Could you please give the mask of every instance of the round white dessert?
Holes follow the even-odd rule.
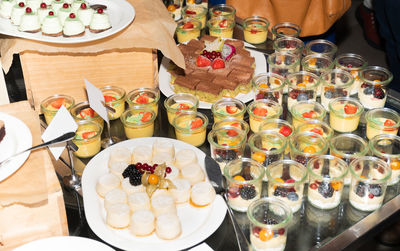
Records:
[[[155,223],[155,217],[153,213],[149,210],[139,210],[135,212],[134,212],[131,217],[131,223],[129,229],[131,233],[137,236],[146,236],[151,235],[155,228],[154,221]]]
[[[128,205],[126,204],[114,204],[110,206],[109,210],[107,210],[106,215],[106,223],[110,226],[114,228],[120,229],[128,227],[130,222],[130,210]]]
[[[107,173],[103,175],[102,175],[97,182],[96,186],[96,190],[99,196],[103,197],[110,191],[119,187],[120,185],[120,179],[115,175],[111,173]]]

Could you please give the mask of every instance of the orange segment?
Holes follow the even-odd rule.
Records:
[[[337,191],[341,188],[342,184],[340,181],[332,181],[331,184],[332,188]]]
[[[252,159],[260,163],[263,163],[265,160],[265,154],[261,152],[256,152],[252,154]]]
[[[317,151],[315,147],[313,146],[306,146],[303,151],[305,152],[303,153],[315,153]]]
[[[235,175],[233,179],[239,181],[245,181],[244,177],[243,177],[239,175],[236,176]]]
[[[259,237],[261,241],[267,241],[271,239],[272,239],[273,235],[273,231],[265,229],[262,229],[259,233]]]
[[[306,87],[306,84],[302,82],[300,83],[298,83],[297,86],[302,87]]]
[[[262,88],[268,89],[269,87],[267,84],[263,83],[258,86]]]
[[[396,160],[392,160],[394,161],[391,161],[390,166],[392,170],[399,170],[400,168],[400,161]]]
[[[283,179],[279,178],[275,178],[276,181],[281,183],[285,183],[285,181]]]

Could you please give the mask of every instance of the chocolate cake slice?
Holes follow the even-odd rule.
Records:
[[[203,35],[200,40],[203,44],[205,41],[210,42],[214,41],[218,38],[217,37],[208,35]]]
[[[228,67],[224,68],[218,69],[210,69],[208,72],[211,74],[215,75],[217,77],[227,77],[230,72],[231,72],[232,68]]]
[[[210,74],[206,72],[196,71],[195,71],[187,76],[190,78],[197,79],[200,81],[211,82],[212,82],[215,77],[215,76]]]
[[[0,120],[0,143],[4,138],[6,133],[4,121]]]
[[[238,54],[246,56],[250,56],[250,52],[248,50],[244,49],[237,49],[236,52],[236,54]]]
[[[229,44],[234,46],[236,50],[238,50],[244,48],[244,42],[240,40],[226,40],[225,43]]]
[[[196,89],[196,96],[201,100],[211,103],[215,102],[221,98],[222,96],[222,90],[223,88],[217,85],[212,84],[211,82],[205,81],[201,81],[197,84]]]
[[[249,66],[249,67],[253,66],[255,62],[255,58],[253,57],[248,56],[239,54],[237,54],[233,56],[230,63],[237,64],[244,66]]]
[[[244,71],[241,70],[236,68],[235,70],[234,68],[228,76],[228,80],[233,81],[235,81],[239,83],[239,88],[240,92],[246,94],[251,91],[251,80],[253,76],[253,74],[252,72]]]
[[[202,42],[196,39],[194,39],[190,40],[187,44],[187,46],[195,48],[197,50],[199,50],[200,48],[200,50],[204,48],[204,46]]]

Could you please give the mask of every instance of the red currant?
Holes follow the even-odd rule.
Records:
[[[26,8],[26,13],[31,13],[32,11],[33,10],[29,7]]]
[[[373,197],[375,196],[371,193],[369,193],[368,197],[371,199],[375,198]]]
[[[104,13],[103,12],[103,10],[104,9],[101,8],[97,9],[97,13],[100,14]]]
[[[63,4],[63,8],[67,9],[68,7],[69,9],[69,4],[65,3]]]
[[[157,164],[155,164],[154,163],[153,168],[155,168],[159,165]]]
[[[82,8],[80,9],[86,9],[87,7],[88,6],[84,3],[82,3],[80,7]]]
[[[285,229],[284,228],[280,228],[278,231],[279,236],[280,235],[283,235],[285,233]]]
[[[316,189],[318,188],[317,184],[313,183],[311,185],[310,183],[310,188],[315,190]]]
[[[136,162],[136,168],[138,169],[142,169],[142,163],[138,162],[137,164]]]
[[[53,16],[54,14],[53,10],[52,12],[51,10],[48,14],[49,16]]]
[[[74,13],[70,13],[69,17],[72,19],[76,17]]]
[[[24,7],[25,6],[24,2],[19,2],[18,6],[19,4],[19,7]]]
[[[44,9],[48,7],[47,6],[46,3],[41,3],[40,6],[40,8]]]
[[[172,171],[171,167],[166,167],[166,173],[168,173],[168,174],[172,172]]]

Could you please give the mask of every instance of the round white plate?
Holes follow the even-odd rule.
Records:
[[[164,57],[163,57],[159,72],[159,87],[162,93],[167,97],[171,96],[175,93],[170,83],[171,79],[171,74],[167,71],[170,64],[170,60]],[[267,71],[266,60],[264,54],[253,50],[249,50],[251,56],[255,58],[255,63],[256,67],[254,73],[254,75],[265,72]],[[254,97],[253,91],[248,92],[250,93],[244,94],[240,93],[235,97],[245,103],[251,101]],[[212,103],[205,102],[200,100],[199,104],[199,108],[204,109],[211,109]],[[253,46],[245,42],[245,46]]]
[[[126,147],[132,150],[138,146],[152,146],[154,141],[161,138],[155,137],[148,137],[146,138],[140,138],[123,141],[104,150],[91,159],[85,168],[82,177],[82,185],[85,214],[90,227],[96,235],[106,242],[121,249],[128,250],[179,250],[191,247],[201,242],[211,235],[220,225],[224,219],[226,211],[226,205],[222,197],[218,195],[212,204],[203,208],[195,208],[186,203],[182,205],[177,205],[177,213],[181,222],[182,232],[180,236],[174,240],[163,240],[157,237],[155,233],[146,237],[137,237],[131,234],[128,229],[119,230],[108,227],[105,221],[106,215],[102,199],[96,194],[96,184],[99,177],[108,172],[108,162],[110,150],[116,147]],[[163,138],[168,140],[174,145],[176,153],[182,149],[191,149],[196,153],[200,165],[204,168],[204,162],[205,154],[197,148],[184,142],[172,139]]]
[[[69,236],[61,236],[57,237],[53,237],[37,240],[26,244],[13,250],[16,251],[56,251],[54,250],[61,251],[87,251],[91,250],[96,251],[115,251],[112,248],[100,242],[90,239],[81,237]]]
[[[5,159],[16,153],[32,147],[32,136],[30,131],[28,127],[20,120],[12,116],[5,113],[0,113],[0,120],[4,121],[5,125],[6,134],[3,140],[0,144],[0,162]],[[18,170],[26,160],[31,152],[27,152],[17,156],[1,166],[0,167],[0,182],[8,177]]]
[[[104,38],[114,34],[120,31],[130,24],[134,20],[135,14],[135,10],[131,4],[124,0],[86,0],[91,4],[99,4],[106,5],[107,7],[106,11],[109,15],[110,20],[112,27],[105,31],[98,33],[92,33],[86,28],[85,33],[82,37],[65,37],[61,36],[57,37],[46,36],[39,32],[35,33],[23,32],[19,31],[17,26],[13,25],[9,19],[4,18],[0,17],[0,33],[2,34],[39,41],[46,42],[65,44],[69,44],[87,42],[96,40]]]

